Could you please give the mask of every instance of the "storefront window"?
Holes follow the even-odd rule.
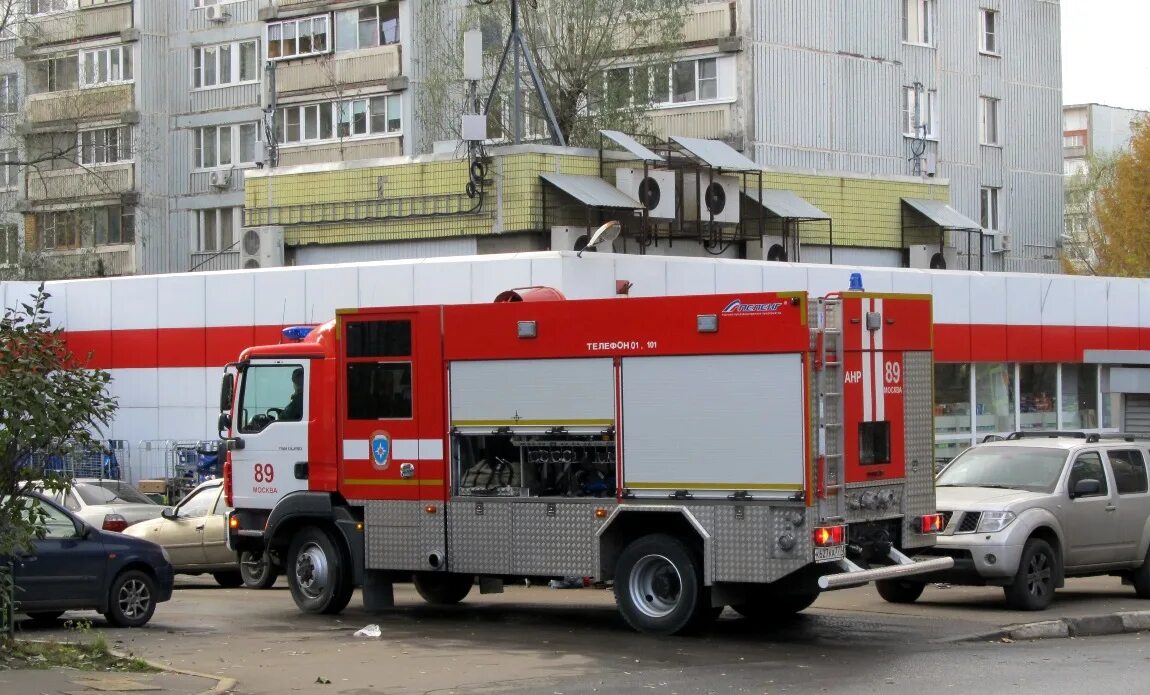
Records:
[[[1057,408],[1057,364],[1021,364],[1019,368],[1020,415],[1020,430],[1058,430]]]
[[[971,433],[970,372],[970,364],[936,364],[934,372],[935,384],[935,433],[941,435],[967,433]]]
[[[1061,406],[1063,417],[1063,429],[1094,429],[1099,427],[1098,410],[1098,367],[1094,365],[1078,365],[1064,364],[1062,368],[1062,393]]]
[[[980,364],[975,366],[975,412],[976,432],[979,438],[986,434],[998,432],[1007,433],[1015,430],[1014,413],[1014,365],[1001,363]]]
[[[1102,393],[1101,412],[1101,427],[1115,429],[1118,427],[1112,415],[1119,407],[1120,395],[1105,391]],[[1102,382],[1108,389],[1109,379],[1109,367],[1100,367],[1100,374]]]

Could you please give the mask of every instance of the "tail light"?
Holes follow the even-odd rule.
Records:
[[[225,455],[225,461],[223,466],[224,492],[225,502],[228,507],[233,507],[232,461],[231,460],[231,453],[229,450]]]
[[[921,534],[934,534],[941,533],[945,525],[943,514],[937,514],[921,515],[919,525]]]
[[[125,530],[129,525],[126,519],[118,514],[110,513],[105,515],[101,528],[106,531],[121,532]]]
[[[812,533],[812,541],[816,547],[823,547],[843,545],[846,538],[846,526],[840,524],[839,526],[821,527],[815,528]]]

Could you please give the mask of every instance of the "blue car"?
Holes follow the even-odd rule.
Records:
[[[158,603],[168,601],[172,596],[174,572],[166,551],[156,543],[94,528],[52,501],[35,494],[47,516],[45,538],[34,541],[33,553],[18,553],[11,559],[14,567],[16,612],[25,614],[35,620],[51,621],[71,610],[94,610],[103,614],[111,625],[122,627],[140,627],[150,620]]]

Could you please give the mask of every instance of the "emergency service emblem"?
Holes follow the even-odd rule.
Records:
[[[380,469],[387,469],[390,458],[390,440],[389,435],[385,432],[377,432],[372,435],[370,442],[372,459],[375,466]]]

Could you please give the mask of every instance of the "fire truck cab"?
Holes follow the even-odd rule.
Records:
[[[425,600],[458,603],[478,584],[482,593],[499,592],[506,581],[580,576],[614,584],[619,610],[636,630],[667,635],[701,627],[728,604],[746,616],[765,619],[804,610],[824,590],[876,580],[893,581],[951,566],[950,557],[913,562],[904,552],[931,545],[942,521],[935,511],[933,477],[931,306],[927,296],[849,292],[816,301],[801,292],[567,301],[552,288],[506,291],[493,304],[351,309],[291,342],[247,349],[224,376],[220,426],[229,448],[225,471],[231,548],[264,554],[283,568],[300,610],[339,613],[361,585],[368,609],[390,606],[393,583],[412,580]]]

